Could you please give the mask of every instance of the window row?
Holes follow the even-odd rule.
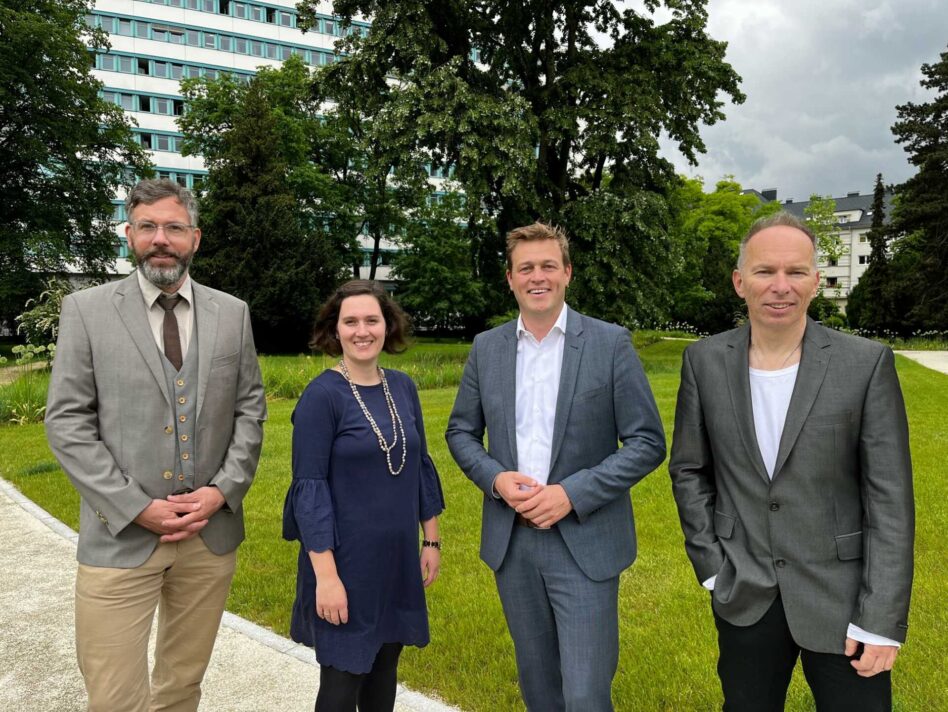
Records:
[[[206,77],[213,80],[226,71],[239,78],[248,80],[254,73],[226,70],[220,70],[199,65],[143,58],[129,55],[111,54],[97,54],[95,67],[100,70],[111,71],[178,80],[189,77]]]
[[[153,96],[141,94],[134,94],[110,90],[104,90],[101,95],[108,102],[117,104],[127,111],[132,111],[177,116],[183,115],[184,110],[184,102],[180,99]]]
[[[147,150],[155,151],[180,153],[183,145],[183,135],[176,134],[136,131],[134,133],[139,144]]]
[[[197,10],[291,28],[297,28],[297,12],[248,2],[237,2],[230,0],[143,0],[153,4]],[[340,36],[344,34],[342,24],[337,18],[319,16],[312,31],[333,36]],[[347,32],[360,32],[365,36],[368,32],[368,25],[352,25]]]
[[[397,251],[389,250],[380,250],[377,266],[391,266],[394,258],[398,253]],[[371,260],[372,250],[368,249],[363,251],[363,257],[362,266],[367,268],[371,266]]]
[[[246,55],[276,60],[285,60],[294,55],[301,55],[306,63],[315,66],[332,63],[336,58],[332,50],[319,50],[264,41],[259,39],[188,28],[164,23],[129,19],[104,15],[92,15],[90,24],[97,25],[110,34],[119,35]]]

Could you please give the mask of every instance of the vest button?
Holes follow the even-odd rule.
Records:
[[[183,423],[186,422],[187,418],[188,417],[184,415],[180,415],[178,418],[179,422]]]
[[[164,479],[168,480],[172,479],[173,475],[174,474],[170,471],[165,470],[162,475]]]
[[[185,477],[185,475],[183,474],[179,474],[178,476],[178,480],[180,481],[184,481]]]
[[[182,434],[180,437],[180,438],[182,442],[186,442],[189,440],[189,436],[186,434]]]
[[[182,396],[177,399],[178,403],[182,405],[186,403],[187,401],[186,397]]]
[[[185,381],[182,379],[177,379],[176,381],[176,385],[180,386],[178,387],[182,387],[185,385]]]
[[[187,454],[186,452],[181,454],[181,459],[184,460],[189,460],[190,456],[188,452]]]

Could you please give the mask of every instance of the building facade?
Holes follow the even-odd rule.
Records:
[[[191,77],[215,78],[223,73],[248,78],[261,66],[276,66],[293,55],[299,55],[312,68],[331,63],[336,60],[335,43],[345,33],[329,2],[319,2],[316,26],[304,34],[297,26],[296,0],[96,0],[93,11],[86,19],[88,24],[103,28],[109,35],[111,47],[107,52],[96,52],[94,74],[103,84],[104,98],[121,106],[137,125],[136,138],[147,149],[159,177],[171,179],[190,189],[199,189],[207,173],[201,156],[181,156],[181,135],[176,120],[186,109],[179,90],[179,80]],[[115,196],[115,214],[118,258],[115,271],[125,275],[132,270],[124,238],[124,196]],[[396,247],[388,242],[382,246],[382,254],[376,275],[379,280],[389,280],[389,260]],[[348,32],[368,32],[368,22],[355,22]],[[369,258],[364,255],[362,273],[367,277]],[[364,251],[370,249],[367,237],[363,242]]]

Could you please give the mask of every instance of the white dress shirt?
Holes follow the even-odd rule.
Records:
[[[164,352],[163,326],[164,310],[157,302],[158,297],[165,293],[161,289],[147,280],[139,269],[137,275],[139,284],[144,300],[150,327],[156,343],[159,349]],[[182,359],[186,358],[193,327],[193,293],[191,280],[188,274],[176,294],[182,297],[174,309],[178,325],[182,355]]]
[[[554,325],[544,338],[538,341],[524,326],[522,317],[518,317],[517,326],[516,391],[516,440],[518,459],[517,470],[545,485],[550,471],[555,414],[564,352],[567,309],[565,303]]]

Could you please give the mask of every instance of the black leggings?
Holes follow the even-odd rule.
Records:
[[[395,701],[397,681],[397,667],[400,654],[403,647],[402,643],[388,643],[382,645],[376,657],[370,672],[362,674],[351,673],[328,666],[320,666],[320,683],[315,705],[315,712],[356,712],[357,707],[360,712],[392,712]]]

